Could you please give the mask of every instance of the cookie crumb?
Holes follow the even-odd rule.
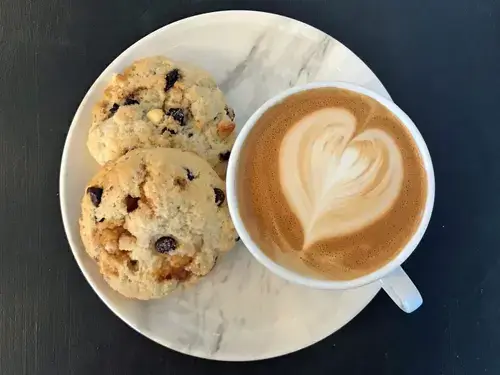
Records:
[[[127,195],[125,199],[125,203],[127,208],[127,212],[129,213],[135,211],[138,207],[138,203],[140,199],[140,198],[133,197],[129,195]]]

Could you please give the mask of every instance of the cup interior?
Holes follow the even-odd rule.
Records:
[[[353,288],[368,284],[384,277],[403,263],[415,249],[422,238],[429,223],[434,203],[435,189],[435,181],[432,161],[424,139],[411,119],[392,101],[370,90],[354,84],[342,82],[322,82],[293,87],[272,98],[262,105],[248,120],[239,134],[234,145],[228,165],[227,176],[227,196],[230,213],[239,236],[248,249],[257,260],[272,272],[288,281],[319,289],[346,289]],[[372,272],[355,279],[338,281],[319,279],[305,276],[282,266],[267,256],[253,240],[247,230],[240,214],[237,194],[238,182],[237,177],[241,154],[248,136],[255,124],[267,110],[293,94],[317,88],[338,88],[348,90],[371,97],[384,106],[397,117],[410,133],[420,153],[427,178],[427,194],[422,217],[415,232],[402,250],[391,260],[383,266]]]

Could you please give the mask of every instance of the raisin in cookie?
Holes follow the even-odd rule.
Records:
[[[122,73],[115,75],[105,90],[102,100],[94,107],[92,125],[90,129],[87,144],[91,154],[100,165],[113,160],[136,148],[171,147],[193,152],[204,158],[221,176],[225,176],[226,165],[235,137],[234,111],[227,106],[224,96],[209,73],[183,63],[177,63],[163,57],[157,56],[136,61]]]
[[[82,200],[82,213],[80,221],[81,238],[89,255],[96,260],[105,279],[113,289],[128,297],[142,299],[158,298],[170,293],[180,283],[193,281],[207,274],[214,265],[218,254],[228,251],[234,246],[237,236],[229,215],[224,189],[224,183],[206,161],[194,154],[176,149],[156,148],[135,150],[116,160],[105,165],[89,183]]]

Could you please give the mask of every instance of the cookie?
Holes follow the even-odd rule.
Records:
[[[86,188],[81,205],[80,232],[86,251],[98,263],[101,273],[112,288],[125,296],[144,300],[166,296],[180,284],[192,282],[207,274],[213,268],[218,255],[231,249],[238,238],[229,216],[224,183],[207,162],[191,152],[185,152],[178,149],[156,148],[135,150],[104,166],[92,179]]]
[[[123,155],[129,151],[138,148],[165,147],[177,148],[195,153],[205,159],[224,178],[228,159],[235,137],[234,111],[227,106],[224,96],[209,73],[183,63],[176,63],[164,57],[158,56],[136,61],[122,73],[115,75],[105,90],[102,100],[94,106],[92,123],[88,137],[87,146],[94,159],[102,165]]]

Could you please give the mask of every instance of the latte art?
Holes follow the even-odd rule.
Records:
[[[404,173],[401,152],[392,137],[381,129],[368,129],[357,134],[357,121],[354,115],[343,108],[323,108],[304,117],[290,128],[282,141],[279,154],[280,183],[285,196],[292,210],[300,221],[304,235],[304,248],[322,239],[342,236],[361,229],[379,219],[393,206],[401,190]]]
[[[348,280],[370,273],[386,264],[404,248],[420,223],[424,209],[427,192],[427,179],[418,148],[405,126],[384,106],[370,97],[347,90],[332,88],[309,90],[292,95],[267,110],[257,121],[247,137],[239,156],[236,186],[240,216],[252,240],[269,257],[282,266],[309,277],[334,280]]]

